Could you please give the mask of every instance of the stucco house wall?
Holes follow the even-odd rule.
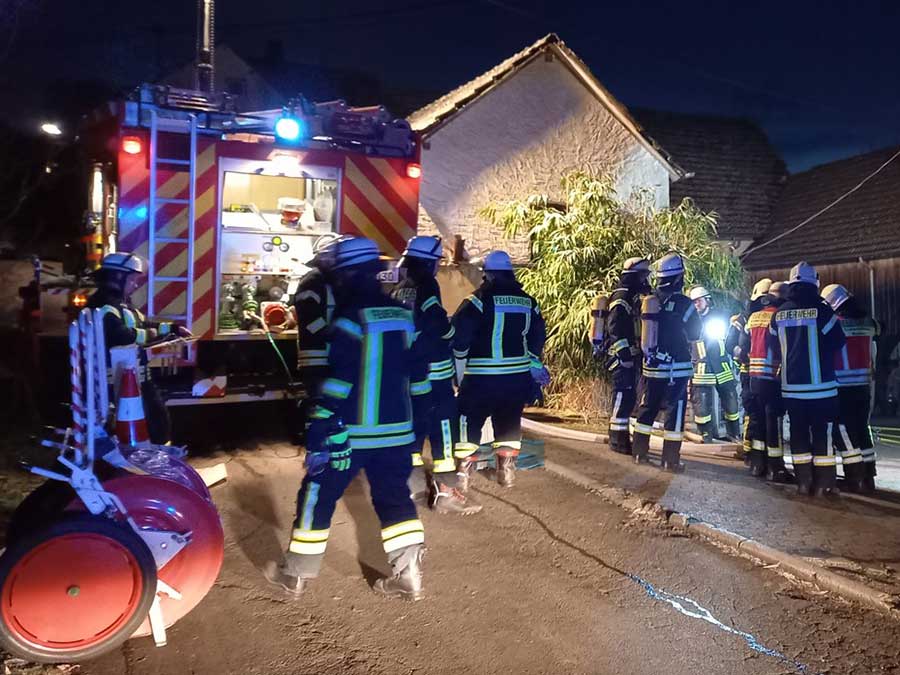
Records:
[[[506,248],[519,261],[527,260],[527,242],[524,236],[513,242],[479,216],[478,211],[488,204],[541,193],[562,201],[559,180],[569,170],[612,171],[617,175],[619,196],[627,200],[637,188],[651,190],[654,203],[661,208],[669,205],[669,176],[664,165],[635,138],[558,58],[550,60],[540,56],[480,97],[429,135],[422,153],[423,175],[420,196],[421,212],[420,232],[439,233],[447,239],[457,235],[464,237],[470,258],[496,247]]]

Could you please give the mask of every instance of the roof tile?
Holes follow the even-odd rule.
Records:
[[[689,196],[701,210],[717,212],[719,236],[727,240],[753,239],[770,226],[776,202],[782,190],[787,173],[784,163],[762,130],[754,123],[745,119],[636,109],[632,112],[650,137],[660,144],[683,169],[692,174],[672,184],[670,190],[670,202],[676,204]]]
[[[750,270],[792,265],[803,258],[814,265],[855,261],[860,257],[869,260],[900,256],[900,155],[856,191],[800,229],[749,254],[743,262]],[[826,164],[791,176],[775,211],[773,224],[757,241],[763,243],[799,224],[852,189],[900,152],[900,145]]]

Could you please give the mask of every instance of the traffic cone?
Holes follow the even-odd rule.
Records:
[[[128,367],[123,369],[119,390],[119,397],[116,410],[116,435],[120,443],[137,447],[146,447],[150,445],[149,435],[145,418],[142,399],[135,368]]]

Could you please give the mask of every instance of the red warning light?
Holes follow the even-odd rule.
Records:
[[[419,179],[422,174],[422,169],[420,164],[414,163],[409,163],[406,167],[406,173],[409,178],[415,179]]]
[[[126,154],[135,155],[140,154],[142,150],[142,143],[140,138],[135,136],[127,136],[122,139],[122,149]]]

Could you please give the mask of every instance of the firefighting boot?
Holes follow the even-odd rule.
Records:
[[[429,504],[430,508],[437,513],[442,514],[453,514],[466,516],[476,514],[482,510],[482,506],[456,488],[438,480],[436,480],[432,499]]]
[[[862,479],[860,488],[860,492],[863,494],[870,495],[874,494],[876,488],[874,475],[870,475]]]
[[[422,566],[425,550],[424,544],[415,544],[387,554],[394,574],[389,578],[378,579],[373,586],[374,591],[386,597],[398,598],[406,600],[417,601],[424,597]]]
[[[305,578],[291,574],[294,570],[289,569],[286,564],[273,561],[268,561],[263,570],[264,576],[270,584],[279,587],[294,597],[298,597],[304,593],[308,586],[310,579]]]
[[[509,488],[513,486],[515,481],[516,460],[519,454],[518,450],[507,448],[499,448],[496,453],[496,474],[498,484],[502,487]]]
[[[682,441],[676,441],[664,440],[662,456],[661,468],[665,471],[673,473],[682,473],[685,469],[685,465],[680,462],[680,452]]]
[[[764,442],[754,439],[751,443],[751,449],[749,454],[750,458],[750,475],[758,478],[766,475],[767,456],[766,447]]]
[[[830,500],[836,500],[840,498],[840,490],[836,487],[818,487],[814,489],[813,495],[818,498],[822,498]]]
[[[770,466],[767,471],[766,478],[769,482],[780,483],[784,484],[790,482],[791,478],[783,464],[780,465]]]
[[[456,486],[457,490],[465,495],[468,492],[473,462],[471,456],[463,458],[458,458],[456,462]]]
[[[632,456],[635,464],[646,464],[650,462],[648,457],[650,440],[650,433],[648,430],[646,433],[635,431],[632,446]]]
[[[726,421],[726,440],[732,443],[742,444],[742,440],[741,425],[739,420]]]

